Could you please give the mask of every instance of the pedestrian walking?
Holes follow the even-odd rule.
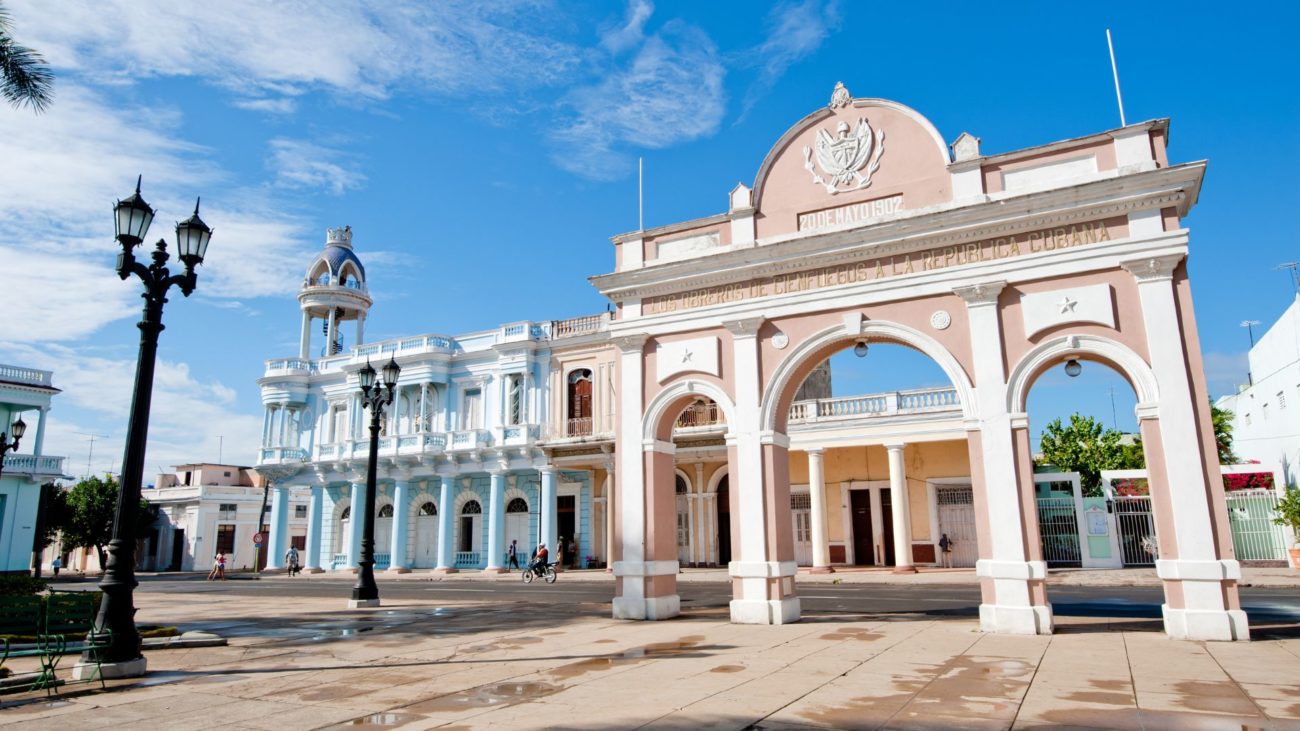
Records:
[[[954,542],[950,539],[946,533],[943,533],[939,542],[939,546],[941,550],[941,566],[945,568],[952,568],[952,560],[951,555]]]
[[[223,581],[226,580],[225,572],[226,558],[225,553],[218,552],[214,558],[214,565],[207,578],[208,581],[219,579]]]
[[[300,573],[299,560],[299,555],[296,547],[291,546],[286,553],[286,563],[288,574],[291,577]]]
[[[508,569],[520,569],[520,566],[518,558],[518,548],[516,539],[512,539],[507,551],[508,557]]]
[[[62,567],[61,557],[56,555],[53,559],[52,563],[52,567],[53,573],[55,578],[57,578]]]
[[[560,536],[557,542],[555,567],[557,571],[562,571],[565,563],[565,550],[567,545],[564,537]]]

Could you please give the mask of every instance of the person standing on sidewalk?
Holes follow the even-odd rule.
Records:
[[[53,577],[57,579],[62,565],[61,557],[56,555],[53,559],[52,564]]]
[[[952,549],[954,542],[944,533],[941,537],[939,544],[941,551],[941,567],[946,568],[952,568]]]
[[[291,546],[286,553],[286,560],[287,572],[290,577],[294,576],[300,572],[298,564],[299,560],[299,555],[296,547]]]
[[[513,538],[507,550],[508,558],[508,570],[513,569],[519,569],[517,540]]]

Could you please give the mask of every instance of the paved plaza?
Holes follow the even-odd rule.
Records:
[[[573,602],[482,601],[479,594],[388,599],[380,609],[345,610],[347,581],[315,579],[313,584],[338,587],[339,597],[285,597],[252,590],[248,581],[188,593],[138,592],[139,622],[215,631],[229,638],[229,646],[148,651],[150,674],[141,680],[111,682],[109,691],[66,688],[56,697],[7,697],[0,711],[0,723],[18,728],[99,728],[103,727],[300,729],[363,725],[409,728],[736,728],[1033,728],[1067,726],[1136,729],[1300,728],[1300,634],[1285,630],[1249,643],[1171,642],[1153,619],[1060,618],[1059,632],[1051,637],[983,634],[975,618],[906,612],[860,613],[810,612],[796,625],[735,626],[722,607],[691,608],[670,622],[626,622],[609,619],[609,604],[575,591]]]

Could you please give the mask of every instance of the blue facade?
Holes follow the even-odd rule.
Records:
[[[16,366],[0,365],[0,431],[10,440],[15,422],[21,419],[27,428],[16,449],[6,453],[3,458],[3,469],[0,473],[0,572],[27,572],[32,565],[33,547],[41,485],[63,478],[63,458],[43,454],[46,419],[52,398],[60,390],[52,387],[52,372]]]

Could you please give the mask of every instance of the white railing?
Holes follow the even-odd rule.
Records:
[[[486,430],[478,429],[457,431],[451,433],[449,443],[451,449],[468,449],[477,448],[480,444],[488,442],[488,434]]]
[[[266,362],[266,374],[270,375],[273,373],[283,375],[287,374],[302,373],[311,374],[317,372],[315,364],[308,359],[294,358],[270,360]]]
[[[454,566],[458,568],[478,568],[481,562],[480,552],[476,551],[458,551],[455,555],[455,562]]]
[[[16,383],[46,386],[51,386],[52,378],[52,371],[41,370],[17,366],[0,364],[0,380]]]
[[[820,421],[844,420],[871,417],[952,411],[960,413],[960,401],[955,388],[920,389],[803,401],[792,404],[788,419],[790,423],[806,423]]]
[[[65,457],[59,456],[38,456],[27,454],[10,454],[3,457],[3,473],[8,474],[20,473],[38,475],[61,475],[63,470],[63,464]]]
[[[608,312],[595,315],[582,316],[563,320],[553,320],[550,324],[550,336],[554,339],[583,335],[598,332],[604,329],[609,317]]]
[[[289,462],[301,462],[306,460],[308,456],[307,450],[294,447],[273,447],[261,449],[260,463],[265,464],[276,462],[278,463]]]
[[[348,566],[347,553],[336,553],[332,555],[331,562],[331,570],[339,570]]]
[[[373,569],[376,570],[387,570],[391,565],[391,553],[375,553]]]

